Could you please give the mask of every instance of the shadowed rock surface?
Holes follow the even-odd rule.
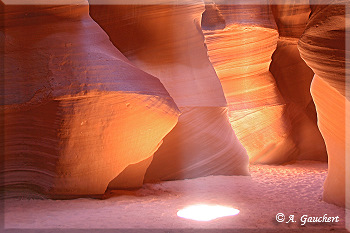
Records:
[[[203,2],[199,1],[195,4],[173,5],[157,5],[107,6],[91,5],[90,14],[95,21],[106,31],[114,45],[138,67],[159,78],[174,99],[182,113],[174,130],[164,139],[164,143],[156,153],[146,173],[145,180],[150,181],[180,179],[217,174],[226,175],[248,175],[248,162],[246,151],[237,139],[228,121],[226,103],[220,82],[207,56],[203,35],[200,24],[204,7]]]
[[[315,160],[326,161],[327,157],[326,148],[321,134],[317,126],[317,121],[316,110],[311,96],[310,89],[311,82],[314,75],[312,71],[301,58],[297,46],[298,40],[305,29],[311,10],[307,0],[304,5],[295,4],[295,1],[290,1],[290,5],[270,5],[278,28],[280,37],[277,43],[277,47],[272,56],[272,61],[270,67],[270,71],[273,75],[276,81],[277,86],[281,93],[286,103],[286,109],[292,125],[292,136],[298,150],[298,155],[297,159],[302,160]]]
[[[8,196],[25,195],[45,195],[55,198],[61,198],[88,195],[99,195],[104,193],[109,182],[125,169],[129,164],[136,163],[150,157],[158,148],[162,139],[176,124],[179,112],[173,100],[158,79],[142,71],[131,64],[112,44],[101,28],[88,16],[88,5],[36,6],[25,6],[16,5],[3,7],[4,24],[1,29],[5,45],[3,53],[5,54],[5,89],[2,95],[4,102],[3,110],[5,139],[1,147],[5,146],[4,168],[2,172]]]
[[[345,36],[349,37],[349,26],[345,22],[345,5],[346,1],[331,1],[324,5],[313,5],[311,8],[311,15],[305,30],[299,41],[298,46],[301,56],[309,67],[314,71],[315,75],[312,84],[311,93],[316,105],[318,120],[318,125],[326,144],[328,155],[328,175],[324,187],[324,192],[323,197],[325,201],[343,206],[346,204],[349,208],[350,204],[345,202],[345,182],[350,182],[347,176],[350,171],[346,169],[346,151],[349,150],[349,142],[346,138],[346,121],[349,121],[349,114],[346,114],[346,107],[349,103],[349,82],[346,82],[346,67],[349,67],[349,61],[346,61],[346,56],[349,52],[345,47]],[[350,198],[346,199],[349,202]]]

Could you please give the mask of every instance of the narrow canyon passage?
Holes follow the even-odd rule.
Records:
[[[137,4],[102,4],[97,0],[71,0],[65,5],[14,5],[5,1],[0,2],[0,39],[4,44],[0,49],[4,59],[2,100],[0,126],[4,131],[4,139],[0,144],[4,157],[0,173],[3,180],[0,187],[3,192],[5,229],[15,232],[19,229],[34,231],[94,229],[98,232],[109,229],[154,231],[167,229],[171,232],[211,230],[216,233],[226,230],[265,232],[325,232],[330,231],[343,232],[350,219],[345,213],[350,208],[350,142],[346,136],[350,120],[346,107],[349,103],[349,50],[345,43],[350,36],[350,15],[345,0],[333,0],[322,5],[311,1],[293,1],[280,5],[279,1],[272,0],[267,4],[256,5],[228,4],[222,1],[181,0],[181,4],[159,0]],[[179,210],[199,204],[232,207],[236,212],[207,222],[190,220],[177,215]],[[212,211],[203,209],[195,214],[204,215]]]

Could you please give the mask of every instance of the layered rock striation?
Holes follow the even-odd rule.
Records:
[[[231,5],[217,4],[213,3],[206,5],[206,10],[203,15],[202,24],[209,56],[223,87],[228,104],[230,122],[240,141],[246,149],[252,163],[281,163],[295,159],[298,155],[298,151],[291,135],[291,124],[286,109],[286,104],[269,69],[272,54],[277,46],[278,34],[275,23],[268,5]]]
[[[318,121],[318,125],[325,141],[328,154],[328,174],[324,186],[324,192],[323,197],[325,201],[344,206],[345,204],[350,207],[350,203],[345,203],[345,182],[350,182],[347,176],[350,171],[346,169],[346,151],[349,147],[349,142],[346,138],[346,123],[350,120],[349,115],[346,111],[346,106],[349,106],[349,83],[346,79],[346,73],[349,73],[349,61],[346,61],[346,55],[349,56],[349,51],[345,45],[345,38],[349,38],[349,26],[345,21],[346,16],[345,7],[346,1],[333,1],[327,2],[323,5],[315,5],[311,6],[311,14],[305,30],[299,41],[298,46],[301,56],[308,66],[316,73],[312,82],[311,93],[316,105]]]
[[[102,195],[110,182],[124,170],[127,166],[150,158],[160,145],[163,138],[175,125],[178,119],[179,111],[173,100],[158,79],[132,65],[113,45],[102,29],[90,18],[88,6],[85,1],[77,1],[75,5],[37,6],[1,5],[4,22],[1,26],[1,37],[5,44],[3,53],[5,54],[4,74],[3,111],[3,125],[5,134],[3,146],[5,152],[3,176],[5,188],[8,195],[38,195],[61,198],[89,195]]]
[[[204,10],[204,6],[201,1],[196,2],[191,4],[177,5],[147,5],[113,6],[91,5],[90,14],[95,21],[106,31],[114,45],[139,68],[159,78],[174,99],[182,113],[176,126],[165,138],[163,144],[155,154],[152,162],[147,170],[145,178],[146,182],[152,181],[191,178],[202,176],[218,174],[223,175],[248,175],[248,158],[245,150],[237,139],[228,121],[226,103],[220,82],[208,58],[201,27],[201,15]]]
[[[274,16],[280,36],[275,50],[272,56],[272,61],[270,67],[270,71],[273,75],[276,81],[277,86],[281,93],[286,103],[286,110],[291,121],[292,128],[291,131],[292,136],[298,150],[298,159],[318,160],[327,161],[327,155],[324,141],[317,126],[317,121],[316,110],[310,92],[310,87],[314,73],[301,58],[297,46],[298,41],[306,27],[309,15],[311,11],[309,4],[301,5],[296,3],[288,5],[271,5],[272,12]]]

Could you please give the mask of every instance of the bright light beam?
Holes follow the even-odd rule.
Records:
[[[196,205],[192,205],[180,210],[177,212],[177,216],[188,219],[190,219],[198,221],[209,221],[222,217],[237,215],[240,211],[236,209],[229,207],[217,205],[211,205],[200,204]]]

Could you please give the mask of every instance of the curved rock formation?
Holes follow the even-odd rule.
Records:
[[[299,49],[301,56],[307,64],[318,76],[326,81],[341,94],[345,97],[345,89],[350,87],[350,84],[345,82],[345,5],[317,5],[312,7],[312,13],[306,29],[299,42]],[[335,1],[335,3],[341,3],[341,1]],[[323,21],[327,18],[327,22]]]
[[[203,15],[202,25],[210,59],[221,81],[228,104],[230,121],[240,141],[247,150],[251,163],[282,163],[296,158],[299,153],[290,134],[291,126],[286,111],[285,103],[276,85],[274,78],[269,71],[271,56],[277,46],[278,34],[274,21],[267,5],[236,5],[208,4]]]
[[[299,5],[292,4],[288,5],[270,5],[275,18],[280,36],[277,45],[277,47],[272,56],[272,61],[270,67],[270,71],[274,76],[277,85],[286,103],[288,115],[291,121],[292,127],[292,133],[293,139],[299,152],[298,159],[306,159],[326,161],[327,155],[324,141],[317,127],[317,123],[316,110],[310,92],[310,86],[314,73],[301,58],[297,46],[298,40],[305,28],[311,11],[309,5]]]
[[[5,79],[5,89],[2,94],[5,101],[4,109],[5,151],[5,165],[3,173],[5,177],[5,189],[12,191],[28,191],[18,195],[29,195],[32,190],[54,198],[62,198],[75,196],[103,194],[109,183],[130,164],[137,163],[150,157],[158,149],[162,139],[176,124],[179,112],[173,100],[158,79],[142,71],[134,66],[114,47],[105,33],[89,16],[88,5],[78,5],[86,1],[76,1],[77,5],[48,6],[4,6],[4,24],[1,29],[1,33],[5,33]]]
[[[248,157],[242,157],[246,156],[246,152],[232,131],[232,129],[227,119],[227,109],[223,107],[180,107],[182,114],[179,119],[179,123],[164,139],[164,143],[154,155],[154,159],[149,167],[145,176],[145,181],[168,180],[191,178],[213,175],[248,175],[247,167]]]
[[[90,5],[90,16],[106,31],[114,45],[138,67],[159,78],[174,99],[182,113],[176,126],[164,140],[163,144],[155,154],[152,162],[145,176],[145,181],[181,179],[215,174],[230,175],[248,175],[248,161],[245,150],[236,138],[226,116],[227,107],[220,83],[207,56],[200,24],[201,15],[204,10],[204,6],[200,0],[194,4],[192,0],[191,4],[177,5],[156,5],[110,6]]]
[[[299,0],[288,0],[288,4],[278,5],[279,1],[277,0],[270,1],[272,13],[273,13],[280,37],[286,38],[300,38],[300,37],[304,31],[310,15],[311,9],[310,10],[309,0],[303,0],[303,2]]]
[[[350,71],[345,68],[350,67],[345,55],[350,53],[350,52],[345,50],[345,32],[349,33],[350,28],[345,23],[345,5],[339,5],[347,1],[333,1],[329,4],[325,5],[315,5],[311,7],[312,12],[309,21],[305,30],[299,41],[298,46],[301,56],[314,72],[315,76],[312,85],[311,92],[316,105],[318,120],[318,125],[325,141],[328,154],[328,175],[324,187],[324,200],[339,205],[345,206],[345,178],[346,172],[350,172],[345,170],[345,162],[346,150],[349,146],[349,142],[345,139],[346,126],[345,122],[350,120],[345,111],[345,106],[349,104],[349,82],[346,82],[346,78],[345,73]]]
[[[350,104],[348,100],[325,81],[321,78],[315,75],[311,88],[311,92],[317,108],[318,124],[320,130],[326,143],[328,155],[328,175],[325,182],[324,187],[323,200],[342,206],[345,206],[345,189],[346,173],[345,169],[346,163],[345,155],[346,149],[346,137],[346,121],[350,121],[349,113],[346,116],[346,105]],[[349,206],[350,202],[346,205]],[[350,171],[347,171],[348,175]]]

